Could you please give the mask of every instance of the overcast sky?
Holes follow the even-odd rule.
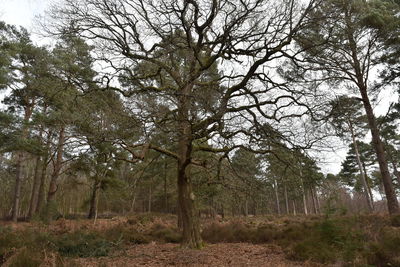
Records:
[[[50,0],[0,0],[0,20],[2,20],[9,24],[19,25],[24,27],[30,30],[33,28],[33,20],[35,16],[43,13],[52,1]]]

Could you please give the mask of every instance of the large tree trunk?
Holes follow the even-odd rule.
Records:
[[[351,133],[353,145],[355,151],[357,163],[359,168],[361,181],[363,186],[364,195],[366,200],[369,211],[372,212],[373,210],[373,204],[371,203],[371,199],[369,195],[368,187],[365,173],[364,172],[358,147],[357,142],[354,131],[353,126],[350,120],[348,122],[350,131]]]
[[[54,169],[51,176],[48,193],[47,196],[47,204],[49,204],[53,200],[58,188],[57,183],[58,178],[60,174],[62,163],[62,157],[64,145],[65,137],[65,128],[66,127],[62,126],[59,133],[57,152],[56,160],[54,164]]]
[[[193,85],[189,84],[182,89],[179,97],[178,120],[178,164],[177,173],[178,195],[178,201],[183,228],[182,243],[182,247],[197,248],[201,248],[203,244],[200,234],[200,228],[198,216],[195,206],[195,197],[192,188],[191,180],[189,176],[189,167],[191,159],[192,149],[192,136],[191,125],[189,116],[190,104],[190,96]]]
[[[371,131],[372,137],[372,141],[377,157],[379,165],[386,197],[389,214],[399,214],[400,212],[398,201],[396,195],[388,168],[388,164],[386,158],[383,143],[382,143],[373,110],[368,97],[366,87],[359,86],[360,91],[368,119],[369,127]]]
[[[183,230],[182,242],[182,246],[192,248],[202,248],[202,242],[200,234],[200,227],[198,218],[197,214],[195,210],[195,196],[192,190],[192,186],[189,178],[187,174],[187,167],[185,167],[179,159],[178,168],[178,196],[181,219]]]

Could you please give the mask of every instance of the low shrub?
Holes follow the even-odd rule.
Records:
[[[23,248],[9,259],[8,264],[8,266],[13,267],[38,267],[42,264],[42,260],[43,256],[42,253],[37,251],[26,248]]]
[[[128,244],[145,244],[150,242],[149,238],[145,235],[144,234],[139,232],[135,229],[129,226],[130,225],[124,225],[120,224],[118,225],[113,227],[106,230],[102,233],[98,233],[104,236],[107,240],[116,244],[120,243],[120,242]]]
[[[203,229],[202,234],[202,238],[206,241],[211,243],[226,242],[242,242],[246,234],[245,233],[244,226],[237,223],[229,223],[225,224],[213,223]]]
[[[400,266],[400,250],[399,252],[400,244],[400,229],[393,227],[386,227],[382,229],[380,235],[380,239],[378,242],[374,242],[370,245],[367,257],[370,263],[379,266]]]
[[[302,232],[292,246],[292,250],[290,253],[290,258],[298,260],[311,260],[323,263],[333,263],[337,261],[350,261],[356,258],[358,254],[362,253],[363,249],[363,238],[359,231],[353,228],[351,223],[347,221],[344,222],[340,220],[325,219],[321,222],[317,222],[311,227],[303,227]]]
[[[75,257],[94,257],[107,256],[114,246],[114,244],[101,236],[95,233],[86,232],[80,231],[75,231],[77,232],[63,234],[63,235],[55,239],[54,242],[56,249],[62,256]]]
[[[178,243],[181,241],[181,236],[180,231],[176,228],[172,228],[165,225],[159,224],[155,224],[147,233],[148,235],[151,239],[163,242]]]
[[[390,220],[391,226],[396,227],[400,227],[400,215],[394,215],[390,217]]]
[[[213,223],[204,228],[202,232],[202,236],[204,240],[211,243],[226,242],[239,242],[262,243],[267,243],[272,241],[276,239],[277,235],[277,229],[270,225],[251,226],[236,222],[221,224],[217,223]]]
[[[36,266],[40,265],[41,261],[41,252],[51,246],[50,236],[47,233],[38,231],[29,228],[21,231],[15,231],[8,227],[0,227],[0,265],[6,262],[12,266]]]

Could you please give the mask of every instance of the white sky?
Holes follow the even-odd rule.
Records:
[[[52,1],[50,0],[0,0],[0,20],[2,20],[9,24],[19,25],[24,27],[30,30],[33,28],[33,20],[35,16],[43,13]]]

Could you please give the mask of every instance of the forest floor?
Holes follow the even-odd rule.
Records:
[[[332,217],[320,216],[297,217],[271,216],[202,219],[202,236],[205,241],[205,247],[200,250],[181,249],[179,245],[180,234],[176,226],[176,216],[161,214],[141,214],[129,216],[95,220],[77,219],[60,219],[46,224],[39,221],[14,224],[9,222],[0,222],[0,266],[41,266],[206,266],[400,266],[400,236],[399,219],[392,220],[388,217],[375,215],[363,216],[336,216]]]
[[[204,249],[198,250],[181,249],[178,244],[173,244],[169,243],[163,244],[153,242],[149,244],[139,244],[127,249],[121,253],[118,253],[110,257],[90,258],[83,258],[73,261],[80,266],[148,266],[275,266],[279,267],[290,266],[304,266],[307,264],[292,262],[286,259],[284,253],[279,247],[246,243],[229,243],[209,244]],[[317,266],[311,264],[306,266]]]

